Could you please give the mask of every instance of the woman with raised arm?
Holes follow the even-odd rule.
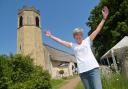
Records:
[[[50,38],[59,43],[62,45],[63,45],[69,48],[72,48],[73,50],[77,61],[78,69],[79,74],[85,88],[88,89],[102,89],[101,79],[100,76],[99,65],[94,56],[91,49],[91,44],[92,42],[95,38],[102,28],[108,16],[109,12],[108,8],[105,6],[104,5],[102,12],[103,17],[101,21],[97,27],[96,30],[91,33],[91,35],[84,39],[83,38],[83,29],[81,28],[77,28],[73,30],[73,36],[76,42],[77,43],[72,43],[65,41],[62,40],[58,38],[53,35],[48,31],[45,32],[45,35]]]

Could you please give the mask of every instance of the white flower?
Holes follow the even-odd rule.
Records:
[[[118,81],[120,79],[115,79]]]

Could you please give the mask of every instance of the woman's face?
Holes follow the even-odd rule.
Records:
[[[83,39],[83,36],[80,32],[79,34],[75,34],[74,37],[75,40],[77,44],[81,44]]]

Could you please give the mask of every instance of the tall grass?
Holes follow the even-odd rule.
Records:
[[[103,89],[128,89],[128,79],[125,78],[119,74],[113,74],[111,78],[108,79],[104,77],[102,79]]]
[[[128,89],[128,79],[125,78],[119,74],[113,74],[111,78],[102,77],[102,81],[103,89]],[[81,82],[76,86],[76,88],[74,89],[84,89],[84,88]]]

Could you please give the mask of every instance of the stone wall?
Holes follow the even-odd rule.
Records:
[[[124,47],[119,49],[118,49],[115,51],[117,56],[118,66],[119,69],[122,75],[124,75],[127,79],[128,77],[128,47]]]

